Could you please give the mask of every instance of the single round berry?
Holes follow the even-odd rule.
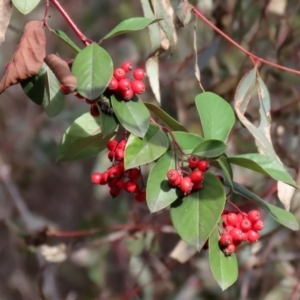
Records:
[[[114,78],[118,81],[120,81],[120,80],[125,78],[126,72],[125,73],[124,69],[120,68],[116,68],[113,73]]]
[[[139,202],[145,202],[146,200],[146,193],[145,191],[141,191],[135,194],[135,200]]]
[[[193,184],[193,188],[191,189],[195,190],[198,190],[202,188],[203,187],[203,183],[201,180],[200,182],[196,182]]]
[[[182,192],[186,194],[186,195],[191,193],[193,186],[193,184],[190,178],[189,177],[186,177],[182,178],[182,179],[180,183],[180,188]]]
[[[263,229],[264,227],[264,222],[260,219],[252,225],[252,229],[256,231],[259,231]]]
[[[109,175],[109,179],[114,179],[119,178],[121,177],[121,173],[118,167],[116,166],[111,167],[108,171]]]
[[[134,70],[133,75],[136,80],[143,80],[146,75],[144,69],[138,68]]]
[[[233,244],[228,245],[225,249],[224,247],[223,251],[226,256],[229,256],[235,252],[236,248],[237,247]]]
[[[137,94],[141,94],[145,92],[145,85],[142,81],[136,80],[131,83],[131,87],[134,93]]]
[[[121,192],[120,189],[119,189],[116,187],[111,187],[109,192],[110,194],[113,198],[117,197],[120,193]]]
[[[128,140],[125,139],[121,140],[118,144],[116,148],[119,149],[120,149],[124,150],[126,145],[127,141]]]
[[[108,175],[109,175],[107,171],[106,170],[103,174],[102,172],[102,177],[100,183],[98,184],[102,185],[106,185],[108,181]]]
[[[124,92],[130,89],[131,88],[131,84],[130,80],[129,80],[125,78],[121,80],[118,83],[118,89],[120,92]]]
[[[189,163],[190,168],[196,168],[198,164],[199,160],[200,161],[199,157],[195,156],[190,156],[188,160],[188,165]]]
[[[178,170],[176,169],[170,169],[167,173],[167,177],[169,181],[169,182],[173,182],[177,180],[180,176],[180,174]]]
[[[252,211],[248,212],[248,219],[249,219],[251,223],[253,223],[257,222],[261,218],[260,214],[258,210],[250,210]]]
[[[106,145],[107,149],[111,151],[114,151],[116,148],[118,144],[119,143],[115,140],[109,140]]]
[[[243,232],[247,232],[247,231],[251,230],[252,226],[251,222],[247,219],[243,219],[240,223],[240,228]]]
[[[259,238],[260,237],[258,232],[253,230],[249,230],[246,234],[247,234],[248,241],[252,243],[256,242]]]
[[[100,113],[99,111],[96,103],[92,103],[90,107],[90,113],[93,117],[97,117],[101,114]]]
[[[203,173],[202,171],[198,170],[194,170],[189,176],[192,182],[195,183],[202,182],[204,178]]]
[[[197,167],[200,171],[205,172],[209,169],[210,165],[208,161],[204,160],[200,160],[197,165]]]
[[[134,193],[138,191],[138,184],[134,181],[130,181],[130,180],[126,182],[125,183],[124,187],[125,191],[127,191],[129,193]]]
[[[122,69],[126,72],[130,72],[133,68],[133,66],[131,62],[126,62],[128,61],[124,62],[121,66]]]
[[[121,98],[126,101],[128,101],[132,99],[134,95],[134,91],[130,88],[128,90],[122,91],[120,93]]]
[[[115,184],[115,186],[119,188],[120,190],[124,189],[125,184],[123,179],[118,179]]]
[[[118,179],[114,178],[110,178],[110,176],[108,179],[108,183],[107,184],[109,188],[116,187],[116,182],[117,184]]]
[[[241,230],[237,228],[233,228],[230,232],[230,234],[232,237],[233,241],[241,241],[242,239],[242,234],[243,234]]]
[[[119,161],[120,161],[124,159],[124,150],[120,149],[121,148],[116,148],[115,153],[114,151],[115,159]]]
[[[135,180],[139,179],[141,177],[141,173],[140,169],[136,168],[132,168],[134,169],[130,169],[128,172],[128,175],[129,179],[134,181]]]
[[[117,79],[113,77],[110,81],[108,85],[108,88],[110,91],[114,91],[118,89],[119,85],[119,83]]]
[[[96,184],[100,184],[101,178],[102,178],[102,174],[100,173],[94,173],[91,175],[91,179],[92,183]]]
[[[177,187],[181,184],[182,178],[180,175],[176,180],[172,181],[169,181],[169,184],[174,187]]]
[[[238,221],[238,217],[235,213],[229,212],[231,213],[228,213],[226,221],[228,225],[235,226],[237,225]]]
[[[231,235],[229,234],[222,234],[220,238],[220,244],[223,246],[227,246],[233,243],[233,240]]]

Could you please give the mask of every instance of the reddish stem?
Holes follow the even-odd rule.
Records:
[[[86,37],[77,26],[70,17],[65,10],[58,1],[59,0],[51,0],[49,1],[53,4],[63,17],[78,37],[84,44],[86,46],[87,46],[93,42],[93,41]],[[49,0],[47,1],[48,2]]]
[[[243,213],[236,205],[229,200],[228,199],[226,200],[227,202],[228,203],[236,209],[239,213]]]
[[[260,62],[278,69],[284,70],[284,71],[300,75],[300,71],[293,69],[271,62],[253,54],[253,53],[247,50],[239,44],[236,42],[221,30],[217,27],[210,21],[199,11],[194,7],[193,6],[192,10],[196,16],[200,18],[214,30],[224,38],[244,53],[249,56],[249,57],[255,65]]]

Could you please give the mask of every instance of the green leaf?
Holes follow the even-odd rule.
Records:
[[[105,39],[122,34],[129,32],[134,31],[140,30],[145,28],[149,25],[160,21],[163,18],[152,19],[141,17],[137,17],[133,18],[127,19],[120,23],[103,38],[104,39]]]
[[[46,64],[44,65],[45,69],[45,90],[42,105],[48,117],[54,117],[56,116],[63,110],[64,106],[64,93],[62,92],[60,84],[56,77],[49,67]]]
[[[192,154],[192,153],[196,146],[200,144],[204,139],[198,135],[186,132],[181,132],[177,131],[179,132],[173,132],[173,136],[175,137],[176,141],[183,151],[187,154]],[[170,140],[172,141],[171,137]]]
[[[103,136],[109,135],[114,132],[118,126],[118,121],[115,116],[116,115],[110,115],[102,112],[100,113],[101,127]]]
[[[228,159],[229,162],[238,165],[255,171],[263,174],[268,175],[275,179],[286,183],[294,187],[297,187],[295,183],[289,173],[285,169],[283,165],[276,160],[268,156],[263,155],[256,153],[251,154],[246,154],[230,157]]]
[[[39,72],[36,76],[32,77],[29,78],[20,82],[22,88],[26,95],[35,103],[39,105],[43,105],[42,104],[45,92],[46,67],[44,63]]]
[[[150,114],[148,110],[142,101],[135,95],[131,101],[126,102],[120,99],[113,95],[111,99],[113,108],[117,118],[120,123],[125,129],[139,137],[143,138],[148,130],[150,121]]]
[[[205,140],[203,141],[194,149],[193,154],[202,157],[209,158],[213,157],[217,157],[221,155],[226,151],[227,147],[227,145],[221,141],[212,139],[210,140]]]
[[[104,137],[101,132],[100,123],[100,117],[95,118],[90,115],[90,113],[86,113],[75,120],[73,124],[68,128],[63,136],[61,143],[58,145],[57,154],[57,161],[71,161],[84,159],[96,156],[103,150],[105,149],[107,141],[111,139],[114,135],[114,132]]]
[[[220,140],[225,142],[234,124],[235,120],[234,112],[229,104],[223,99],[219,96],[213,93],[209,92],[205,92],[198,95],[195,101],[198,112],[202,125],[205,139],[215,139]]]
[[[246,198],[255,202],[269,213],[272,218],[273,218],[279,223],[290,229],[295,230],[299,230],[299,225],[297,220],[293,214],[287,211],[276,206],[270,204],[266,202],[254,193],[249,190],[245,187],[239,184],[234,182],[234,193],[241,195]],[[226,186],[227,185],[229,184],[225,182]]]
[[[98,45],[93,43],[88,46],[79,52],[75,58],[72,67],[72,72],[77,78],[77,91],[83,96],[88,99],[93,100],[99,97],[103,93],[112,77],[113,73],[113,63],[109,54],[103,48]]]
[[[232,170],[231,165],[228,161],[226,154],[224,154],[220,156],[217,161],[219,164],[224,173],[225,177],[229,183],[232,190],[234,189],[233,186],[233,174]]]
[[[230,256],[225,256],[221,250],[219,246],[219,235],[217,225],[212,232],[209,238],[209,256],[210,266],[213,274],[216,280],[223,291],[232,285],[237,280],[238,276],[238,265],[235,253]]]
[[[179,199],[172,204],[170,212],[173,224],[180,237],[187,243],[196,247],[198,251],[202,248],[214,228],[218,222],[225,205],[226,197],[224,189],[219,179],[217,179],[212,173],[206,172],[204,181],[203,188],[182,199]]]
[[[167,150],[169,146],[169,141],[166,133],[161,130],[158,126],[154,124],[150,124],[149,128],[146,134],[143,139],[133,134],[131,134],[127,142],[125,152],[125,159],[124,161],[125,165],[125,169],[129,169],[152,162],[163,155]]]
[[[63,41],[71,48],[77,53],[81,51],[81,50],[69,37],[66,33],[60,30],[56,29],[51,29],[50,31],[55,35],[61,39]]]
[[[173,151],[168,151],[160,158],[151,170],[148,177],[146,188],[146,194],[147,204],[151,213],[156,212],[166,207],[176,200],[178,197],[176,189],[170,186],[166,176],[168,171],[175,168],[175,161]]]
[[[39,4],[40,0],[12,0],[13,3],[16,8],[23,14],[27,14],[29,13]]]
[[[162,122],[171,129],[175,131],[179,131],[188,132],[188,130],[176,120],[173,118],[158,106],[151,103],[146,103],[148,102],[144,103],[148,109],[152,112],[158,117],[159,117]]]

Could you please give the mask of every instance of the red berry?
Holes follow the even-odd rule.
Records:
[[[124,189],[125,184],[123,179],[119,179],[118,181],[117,179],[115,186],[119,188],[120,190]]]
[[[208,161],[202,160],[200,160],[197,165],[197,167],[200,171],[205,172],[209,169],[210,165]]]
[[[111,151],[114,151],[118,144],[119,143],[115,140],[109,140],[106,145],[107,149]]]
[[[107,184],[108,178],[108,173],[106,170],[103,174],[102,172],[102,176],[101,180],[99,184],[102,185],[103,185]]]
[[[233,241],[241,241],[243,237],[242,234],[243,234],[241,230],[237,228],[233,228],[230,232],[230,234],[232,237]]]
[[[251,222],[247,219],[243,219],[240,223],[240,229],[244,232],[245,232],[249,231],[252,227],[252,226]]]
[[[245,217],[247,220],[247,214],[243,213],[239,212],[241,213],[237,213],[238,219],[238,221],[239,223],[243,221]]]
[[[252,243],[257,241],[259,238],[259,234],[258,232],[253,230],[249,230],[247,233],[247,235],[248,241]]]
[[[121,80],[118,83],[118,89],[121,93],[126,91],[130,89],[131,88],[131,84],[130,80],[129,80],[125,78]]]
[[[133,91],[133,93],[137,94],[141,94],[145,92],[145,85],[142,81],[136,80],[131,83],[131,87]]]
[[[68,87],[64,86],[66,85],[61,84],[60,86],[63,93],[66,94],[70,94],[71,93]]]
[[[115,152],[113,151],[109,151],[108,155],[108,159],[111,161],[113,161],[115,157]]]
[[[203,182],[201,181],[199,182],[197,182],[193,184],[193,188],[191,189],[195,190],[198,190],[202,188],[203,186]]]
[[[126,145],[127,141],[128,140],[124,139],[120,141],[117,146],[117,149],[121,149],[124,150]]]
[[[190,156],[188,160],[188,163],[191,168],[196,168],[198,164],[199,160],[200,161],[199,157],[195,156]]]
[[[169,184],[174,187],[176,187],[180,185],[182,180],[182,178],[180,175],[176,180],[172,181],[169,181]]]
[[[254,223],[258,221],[259,219],[260,221],[260,215],[259,211],[255,210],[250,210],[252,211],[248,212],[248,219],[252,222],[250,223]]]
[[[264,222],[260,219],[252,225],[252,229],[256,231],[259,231],[263,229],[264,227]]]
[[[96,184],[100,184],[101,178],[102,178],[102,174],[100,173],[94,173],[91,175],[91,179],[92,183]]]
[[[133,66],[131,62],[124,62],[121,66],[122,69],[126,72],[130,72],[133,68]]]
[[[190,177],[192,182],[195,183],[202,182],[204,178],[203,173],[203,172],[199,170],[195,170],[188,176]]]
[[[121,173],[118,167],[116,166],[111,167],[108,171],[109,180],[110,179],[114,179],[119,178],[121,177]]]
[[[119,169],[122,174],[123,174],[125,169],[124,166],[124,161],[120,161],[117,166],[118,166]]]
[[[139,179],[141,176],[141,174],[140,169],[136,168],[132,168],[134,169],[131,169],[128,171],[128,175],[129,179],[134,181],[135,180]]]
[[[228,245],[225,249],[224,247],[223,251],[226,256],[229,256],[235,252],[236,248],[234,244],[232,244]]]
[[[238,216],[236,214],[231,212],[231,213],[228,214],[227,217],[226,221],[228,225],[235,226],[237,225],[238,221]]]
[[[186,177],[182,178],[182,179],[180,183],[180,188],[182,192],[186,194],[190,194],[192,190],[193,186],[193,184],[190,178],[189,177]]]
[[[180,174],[178,170],[176,169],[170,169],[167,173],[167,177],[169,181],[169,182],[173,182],[177,180],[180,176]]]
[[[120,81],[120,80],[125,78],[126,72],[125,73],[124,69],[120,68],[116,68],[113,73],[114,78],[118,81]]]
[[[122,91],[121,91],[120,95],[123,100],[128,101],[132,99],[134,95],[134,91],[130,88],[128,90]]]
[[[124,186],[124,189],[129,193],[134,193],[138,191],[138,184],[134,181],[130,181],[130,180],[126,182]]]
[[[113,77],[110,81],[108,85],[108,88],[110,91],[114,91],[118,89],[119,85],[119,83],[117,79]]]
[[[233,226],[229,225],[225,226],[225,227],[223,231],[223,234],[227,233],[231,233],[231,231],[235,228]]]
[[[96,103],[92,103],[90,107],[90,114],[94,117],[96,117],[100,115],[100,112],[99,111]]]
[[[91,105],[91,104],[95,103],[95,100],[91,100],[86,98],[85,101],[86,103]]]
[[[124,159],[124,150],[116,148],[115,153],[114,151],[115,157],[115,159],[119,161],[120,161]]]
[[[136,80],[143,80],[146,75],[144,70],[140,68],[136,68],[138,69],[135,69],[133,75]]]
[[[231,244],[232,244],[233,240],[231,235],[229,234],[222,234],[220,238],[220,244],[223,246],[227,246]]]
[[[117,187],[111,187],[109,192],[110,194],[113,198],[117,197],[120,193],[121,192],[119,188]]]
[[[145,191],[141,191],[135,194],[135,200],[139,202],[145,202],[146,200],[146,193]]]

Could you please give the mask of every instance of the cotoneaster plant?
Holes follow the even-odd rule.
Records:
[[[150,213],[156,213],[164,209],[169,209],[171,221],[179,236],[198,251],[208,249],[212,273],[223,290],[232,285],[238,277],[238,262],[235,254],[241,244],[257,242],[260,238],[260,231],[265,227],[261,214],[262,209],[279,223],[293,230],[299,230],[298,222],[292,213],[266,202],[247,188],[235,182],[232,165],[246,168],[270,177],[295,188],[296,184],[276,155],[271,143],[262,130],[245,121],[244,113],[252,93],[256,90],[261,100],[260,106],[269,107],[270,99],[267,89],[259,73],[256,57],[251,56],[255,67],[247,72],[237,87],[234,103],[235,112],[228,102],[216,94],[203,91],[194,98],[203,134],[197,135],[189,132],[186,128],[157,105],[143,101],[139,96],[145,92],[146,86],[144,80],[147,74],[152,88],[157,95],[154,82],[159,78],[145,61],[146,69],[134,67],[132,62],[126,61],[120,66],[114,66],[113,59],[101,45],[101,41],[124,33],[142,29],[165,19],[163,15],[158,18],[139,17],[125,20],[114,28],[98,43],[89,39],[81,33],[57,1],[47,1],[45,17],[43,21],[31,21],[26,25],[22,39],[0,83],[0,93],[13,84],[20,83],[27,96],[36,103],[43,106],[49,118],[56,116],[63,110],[65,95],[72,94],[85,101],[90,105],[90,109],[71,124],[63,136],[57,150],[57,163],[93,158],[105,150],[111,165],[108,169],[98,170],[90,176],[93,185],[107,185],[113,201],[118,201],[124,192],[132,195],[132,199],[148,207]],[[236,121],[235,114],[257,142],[258,152],[231,156],[227,148],[229,136]],[[57,8],[85,46],[80,49],[63,31],[52,29],[48,24],[47,11],[50,4]],[[75,54],[73,58],[68,60],[53,54],[46,54],[45,46],[47,30],[58,37],[74,50]],[[193,13],[219,32],[197,9],[184,1],[178,7],[178,17],[184,26],[188,21],[189,15]],[[228,199],[235,194],[254,202],[260,208],[245,212]],[[16,0],[12,1],[21,12],[29,12]],[[149,174],[143,171],[145,165],[152,166]],[[265,121],[268,112],[262,109],[261,116]],[[22,73],[17,72],[21,64],[24,67]],[[20,61],[21,52],[25,57],[25,62]]]

